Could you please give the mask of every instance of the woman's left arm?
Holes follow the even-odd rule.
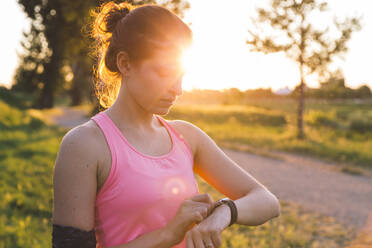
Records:
[[[271,219],[280,216],[280,205],[278,199],[263,185],[226,155],[206,133],[191,123],[183,122],[188,130],[188,133],[192,133],[192,139],[195,145],[194,166],[194,171],[217,190],[233,200],[237,207],[238,217],[236,223],[244,225],[254,226],[262,224]],[[215,209],[214,217],[217,215],[223,219],[224,215],[228,226],[230,220],[230,208],[224,204]]]

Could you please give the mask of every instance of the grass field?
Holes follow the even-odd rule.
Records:
[[[315,100],[308,100],[305,107],[305,128],[306,138],[302,140],[296,139],[296,116],[297,102],[293,99],[285,98],[281,99],[253,99],[240,105],[222,105],[181,103],[173,107],[166,117],[168,119],[183,119],[193,123],[208,133],[217,143],[243,144],[264,149],[284,151],[321,158],[328,160],[372,168],[372,101],[357,102],[352,100],[340,102],[335,101],[331,102]]]
[[[44,125],[40,120],[33,118],[24,111],[13,108],[1,101],[0,102],[0,168],[1,172],[0,177],[0,247],[50,247],[49,237],[51,236],[51,230],[50,225],[52,202],[52,182],[53,164],[57,153],[60,140],[65,131],[57,128]]]
[[[38,119],[31,117],[26,110],[22,110],[12,107],[0,100],[0,168],[2,172],[0,176],[0,248],[11,247],[50,247],[51,237],[51,224],[53,188],[53,168],[60,141],[66,130],[46,125]],[[281,202],[281,216],[258,227],[252,227],[237,225],[231,227],[222,233],[223,243],[222,247],[247,248],[252,248],[319,247],[344,247],[350,244],[351,240],[355,235],[354,231],[346,228],[338,224],[331,218],[303,211],[299,206]],[[231,116],[220,109],[200,109],[186,110],[186,108],[175,108],[172,113],[174,118],[181,115],[193,121],[219,140],[237,140],[241,142],[246,142],[254,130],[255,135],[254,143],[258,145],[260,143],[275,147],[275,139],[269,137],[272,133],[279,141],[286,134],[288,122],[287,116],[275,110],[268,110],[258,106],[247,109],[232,108],[236,113]],[[197,176],[200,192],[209,192],[216,201],[221,195]],[[205,111],[218,111],[225,117],[222,118],[215,114],[207,115]],[[215,124],[208,124],[207,120],[213,116]],[[271,120],[276,124],[271,126]],[[261,141],[262,136],[267,138]],[[228,112],[232,109],[224,109]],[[204,111],[200,115],[199,111]],[[198,114],[198,119],[194,117]],[[248,129],[243,128],[248,125]]]

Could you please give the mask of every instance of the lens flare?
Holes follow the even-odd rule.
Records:
[[[187,190],[186,184],[185,183],[181,178],[177,177],[171,177],[166,181],[163,190],[164,188],[164,195],[168,196],[172,195],[173,196],[181,196],[185,194]]]

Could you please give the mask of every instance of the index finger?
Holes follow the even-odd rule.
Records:
[[[191,197],[190,200],[196,201],[198,202],[202,202],[209,203],[213,204],[214,202],[208,193],[203,193],[205,194],[198,194]]]

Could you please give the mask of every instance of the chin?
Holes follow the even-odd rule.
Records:
[[[165,115],[169,113],[170,109],[170,107],[166,108],[159,108],[156,112],[155,110],[155,114],[160,115]]]

